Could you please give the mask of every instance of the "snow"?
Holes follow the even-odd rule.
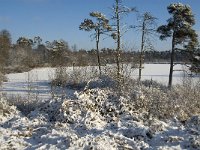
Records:
[[[50,85],[49,83],[54,77],[55,72],[55,68],[38,68],[32,70],[28,72],[20,73],[7,74],[8,82],[3,83],[2,91],[7,94],[13,96],[11,95],[18,96],[23,96],[32,93],[33,98],[34,97],[38,97],[42,100],[48,100],[52,95],[50,94],[52,90]],[[168,64],[145,64],[143,69],[142,72],[142,80],[154,80],[161,83],[165,85],[167,85],[168,81],[169,67],[171,66]],[[86,67],[75,67],[75,70],[81,71],[77,73],[83,73],[82,77],[83,76],[91,74],[91,71],[95,72],[96,71],[97,72],[98,67],[95,67],[90,66]],[[173,84],[178,84],[183,82],[184,72],[180,71],[175,71],[173,75]],[[138,69],[131,69],[131,68],[130,64],[126,69],[127,72],[131,71],[130,73],[130,77],[134,78],[138,78]],[[188,70],[182,65],[178,64],[173,68],[176,70]],[[108,72],[109,67],[113,68],[112,64],[102,68],[105,72]],[[66,70],[68,74],[72,74],[73,76],[72,72],[73,68],[68,66],[67,70]],[[199,80],[199,79],[198,75],[197,77],[193,77],[193,80]],[[68,95],[70,94],[68,90],[64,92],[68,92],[67,96]],[[75,91],[69,91],[72,92],[72,93]]]
[[[152,150],[157,149],[200,149],[200,116],[195,116],[187,121],[185,126],[175,118],[166,122],[155,119],[152,119],[148,121],[143,119],[143,114],[129,111],[125,104],[127,104],[127,99],[123,97],[118,97],[111,89],[107,88],[102,89],[96,88],[84,90],[76,93],[76,99],[61,99],[59,98],[53,99],[33,111],[27,116],[22,115],[17,109],[16,107],[8,105],[6,100],[1,100],[0,105],[3,111],[0,115],[1,118],[0,123],[0,141],[1,149],[36,149],[40,150],[47,149],[100,149],[104,150],[125,149],[148,149]]]
[[[54,150],[57,149],[95,149],[99,150],[132,149],[138,150],[143,149],[148,149],[152,150],[159,149],[168,149],[172,150],[183,149],[192,149],[190,150],[200,149],[200,116],[197,115],[190,118],[183,123],[175,118],[167,120],[159,120],[154,118],[146,119],[146,112],[137,112],[132,109],[133,102],[127,97],[117,95],[112,88],[115,82],[108,78],[96,78],[91,80],[83,90],[69,89],[65,89],[67,93],[65,97],[52,97],[50,93],[51,89],[49,82],[54,75],[55,68],[41,68],[32,70],[28,73],[8,74],[8,82],[3,84],[3,91],[11,95],[20,94],[27,97],[29,92],[37,94],[45,102],[26,115],[19,111],[16,107],[9,104],[5,97],[0,99],[0,149],[14,149],[18,150],[27,149],[37,150],[50,149]],[[143,73],[143,79],[147,79],[152,78],[163,83],[168,76],[169,64],[146,64]],[[145,98],[140,91],[136,91],[136,98],[144,99]],[[176,81],[183,75],[179,72],[174,74],[174,81]],[[137,77],[137,72],[132,72],[133,76]],[[73,68],[69,67],[67,71],[71,72]],[[93,69],[91,66],[87,71]],[[182,68],[177,64],[178,69]],[[32,88],[27,89],[28,86]]]
[[[169,64],[146,64],[145,63],[144,68],[142,71],[142,79],[145,80],[145,79],[152,80],[150,79],[157,81],[161,83],[166,84],[168,83],[169,74],[170,66]],[[173,74],[173,84],[176,84],[181,83],[181,80],[184,75],[184,72],[179,71],[175,71]],[[174,70],[182,70],[186,69],[185,67],[179,64],[174,66]],[[135,76],[138,76],[138,70],[137,70],[132,73],[134,74],[135,72]]]

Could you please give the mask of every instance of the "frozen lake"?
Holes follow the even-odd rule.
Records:
[[[151,80],[151,79],[166,85],[168,84],[168,80],[169,76],[170,65],[168,64],[146,64],[145,63],[144,68],[142,71],[142,80],[147,80],[145,79]],[[190,72],[187,67],[183,65],[178,64],[174,66],[173,79],[173,84],[181,84],[181,83],[184,78],[184,76],[188,76],[187,73],[191,73]],[[138,69],[131,74],[137,78],[138,74]]]
[[[49,83],[54,76],[55,70],[55,68],[37,68],[39,69],[34,69],[28,72],[21,73],[7,74],[8,82],[3,83],[2,88],[1,90],[9,95],[25,95],[30,92],[38,96],[43,99],[47,99],[51,96],[50,91],[51,93],[51,88]],[[142,80],[147,80],[145,79],[151,80],[151,79],[161,83],[167,85],[168,81],[169,71],[170,65],[168,64],[145,64],[143,69],[142,72]],[[174,70],[178,70],[180,71],[175,71],[173,75],[173,84],[181,84],[183,79],[186,74],[185,72],[180,70],[186,70],[187,72],[187,68],[182,65],[179,64],[175,65]],[[81,73],[90,74],[91,71],[97,71],[97,67],[83,67],[79,68],[75,68],[77,71],[77,69],[81,69]],[[130,65],[126,67],[127,72],[129,72],[130,76],[137,79],[138,77],[138,69],[131,69]],[[191,77],[194,81],[199,80],[200,76],[194,76],[196,77]],[[72,72],[72,67],[68,67],[67,70],[68,73]],[[103,67],[103,71],[105,69],[106,71],[106,67]],[[71,92],[69,91],[65,91],[70,93]],[[109,67],[111,66],[110,64]]]

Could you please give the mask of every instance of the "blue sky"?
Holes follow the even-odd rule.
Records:
[[[105,14],[108,18],[111,17],[112,12],[110,8],[111,8],[115,0],[0,0],[0,30],[5,29],[9,30],[12,36],[13,44],[21,36],[32,38],[35,36],[39,36],[45,41],[49,40],[50,41],[58,39],[63,39],[68,42],[70,46],[76,44],[79,49],[81,48],[88,49],[95,48],[95,41],[91,41],[89,32],[80,31],[78,27],[83,20],[88,17],[89,12],[94,11],[99,11]],[[199,8],[200,4],[200,0],[153,0],[124,0],[124,5],[132,7],[136,7],[139,13],[149,12],[153,15],[158,18],[157,23],[158,25],[165,24],[167,19],[170,17],[168,13],[166,8],[170,3],[179,2],[190,5],[195,15],[196,20],[196,24],[194,27],[200,34],[200,10]],[[134,48],[135,49],[139,49],[139,46],[141,37],[140,33],[132,30],[131,30],[126,34],[124,35],[123,40],[124,47],[128,49]],[[154,47],[158,50],[168,50],[171,46],[169,41],[164,41],[166,42],[159,41],[156,36],[153,41]],[[113,40],[105,37],[101,41],[101,48],[106,47],[115,48],[115,44]],[[123,19],[124,22],[128,23],[128,25],[137,25],[136,15],[137,14],[133,13]]]

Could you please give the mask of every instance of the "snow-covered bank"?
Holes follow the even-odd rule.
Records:
[[[176,118],[163,121],[153,118],[147,119],[145,111],[140,113],[134,110],[131,106],[133,102],[125,97],[116,95],[114,91],[109,88],[89,88],[83,91],[75,93],[76,97],[73,99],[53,99],[37,108],[27,116],[23,116],[14,106],[9,106],[5,100],[1,99],[0,104],[1,113],[0,114],[0,149],[14,149],[18,150],[27,149],[78,149],[100,149],[104,150],[127,149],[133,149],[137,150],[142,149],[148,149],[152,150],[159,149],[192,149],[190,150],[200,149],[200,116],[194,116],[184,122],[179,122]]]

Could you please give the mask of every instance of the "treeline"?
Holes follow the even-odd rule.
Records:
[[[144,53],[144,57],[143,59],[145,63],[170,63],[170,57],[171,59],[170,51],[145,51]],[[96,50],[94,49],[87,51],[82,49],[80,50],[75,52],[71,52],[77,54],[77,56],[80,55],[84,61],[86,65],[97,65]],[[138,51],[133,50],[133,51],[122,50],[120,53],[122,63],[132,63],[139,64],[139,60],[140,52]],[[111,64],[116,62],[114,55],[115,57],[116,53],[116,49],[104,48],[99,51],[102,62],[103,65],[107,64]],[[182,63],[189,63],[189,62],[192,57],[192,55],[185,51],[176,51],[175,54],[174,58],[175,62]]]
[[[0,35],[1,45],[1,57],[0,55],[1,66],[5,68],[5,73],[14,72],[20,72],[28,70],[32,68],[39,67],[49,66],[53,67],[62,66],[73,66],[71,65],[80,66],[86,66],[90,65],[97,66],[98,64],[96,52],[96,49],[88,50],[81,49],[79,50],[75,50],[69,46],[67,42],[63,40],[55,40],[52,42],[47,41],[43,43],[41,37],[36,37],[33,39],[29,39],[24,37],[20,37],[15,44],[11,44],[11,36],[8,30],[2,30]],[[144,51],[144,63],[168,63],[170,60],[170,51]],[[99,51],[99,54],[102,64],[103,65],[116,63],[116,49],[104,48]],[[139,60],[140,52],[135,50],[129,51],[124,49],[120,51],[121,63],[130,63],[139,64]],[[174,58],[176,62],[189,62],[190,58],[187,52],[181,51],[177,51]]]

